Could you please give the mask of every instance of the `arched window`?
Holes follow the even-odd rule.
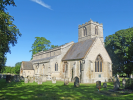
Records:
[[[84,36],[87,36],[87,31],[86,27],[83,27]]]
[[[98,35],[98,26],[95,26],[95,35]]]
[[[98,55],[95,62],[95,72],[102,72],[102,59],[100,55]]]
[[[55,66],[55,71],[58,71],[58,63],[56,61]]]

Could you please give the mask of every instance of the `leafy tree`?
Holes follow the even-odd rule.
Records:
[[[15,64],[15,69],[14,70],[16,74],[19,74],[20,73],[20,69],[21,65],[22,62],[19,62]]]
[[[128,28],[130,29],[126,29],[118,31],[114,34],[112,35],[108,35],[110,36],[106,37],[105,42],[105,47],[109,54],[112,60],[113,64],[113,70],[115,74],[117,73],[121,73],[123,70],[123,73],[129,74],[128,75],[132,73],[133,69],[133,51],[132,53],[133,47],[133,28]]]
[[[51,45],[51,46],[50,50],[51,49],[58,47],[58,45]]]
[[[5,12],[6,9],[7,11],[6,7],[7,5],[11,5],[16,6],[14,0],[0,0],[0,72],[2,68],[5,64],[5,55],[7,52],[11,53],[9,45],[12,44],[12,46],[16,46],[15,45],[17,42],[17,35],[21,36],[21,34],[17,28],[13,23],[14,19],[12,16],[10,16],[8,12]]]
[[[35,54],[41,51],[44,51],[55,48],[56,47],[58,47],[58,45],[51,45],[51,44],[50,40],[48,40],[44,37],[35,37],[35,39],[36,39],[34,43],[33,43],[31,48],[33,49],[28,52],[32,52],[32,56],[31,61],[33,58],[33,54]]]
[[[32,50],[28,51],[31,52],[32,51],[32,57],[33,57],[33,54],[35,54],[43,50],[44,51],[48,50],[50,48],[50,43],[52,43],[44,37],[35,37],[36,40],[35,41],[32,45],[31,49],[32,48]],[[32,58],[31,59],[32,59]]]

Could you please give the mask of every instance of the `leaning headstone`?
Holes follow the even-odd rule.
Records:
[[[118,78],[119,77],[115,77],[114,88],[114,90],[118,90],[120,87],[120,82]]]
[[[38,78],[38,84],[42,84],[42,77],[40,75]]]
[[[28,83],[28,78],[26,76],[24,79],[24,83]]]
[[[74,87],[79,87],[79,79],[80,78],[76,77],[74,79]]]
[[[122,80],[122,85],[125,89],[126,82],[126,79],[124,77]]]
[[[68,85],[69,83],[69,78],[65,78],[64,81],[64,85]]]
[[[52,77],[52,83],[56,83],[56,77]]]
[[[96,88],[100,89],[98,88],[101,87],[101,81],[96,81]]]
[[[33,77],[30,77],[30,78],[29,82],[32,83],[33,83]]]
[[[11,82],[11,75],[6,75],[6,82],[9,83]]]

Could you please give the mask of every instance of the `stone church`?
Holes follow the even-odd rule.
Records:
[[[26,77],[28,76],[32,76],[30,77],[36,76],[45,75],[48,81],[52,79],[52,77],[56,77],[56,80],[63,80],[64,82],[64,78],[69,78],[69,81],[73,81],[74,77],[76,77],[77,76],[80,80],[81,83],[93,83],[99,80],[99,81],[103,82],[108,81],[109,78],[112,77],[112,62],[110,57],[104,46],[103,29],[103,25],[98,23],[99,22],[94,22],[91,20],[83,24],[78,26],[78,42],[76,43],[73,42],[67,43],[56,48],[45,51],[41,51],[38,53],[33,55],[33,59],[30,61],[22,61],[21,67],[20,70],[20,76]]]

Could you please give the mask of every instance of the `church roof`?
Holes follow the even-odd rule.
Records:
[[[32,63],[31,62],[23,61],[22,62],[23,66],[23,70],[34,70],[33,67]]]
[[[59,55],[57,55],[55,56],[53,56],[45,58],[35,60],[31,60],[31,62],[35,62],[44,61],[48,61],[53,58],[57,56]]]
[[[90,39],[86,39],[88,40],[78,42],[73,44],[73,46],[69,49],[67,53],[62,60],[64,61],[71,60],[83,59],[87,53],[93,43],[96,38],[92,38]]]

